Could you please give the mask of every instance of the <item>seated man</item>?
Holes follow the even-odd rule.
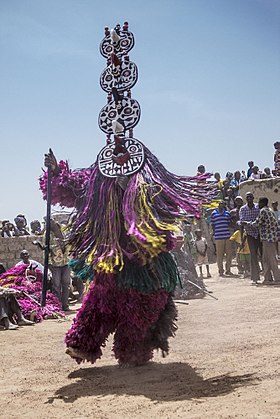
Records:
[[[27,250],[23,249],[20,254],[21,261],[16,264],[15,266],[18,266],[24,264],[29,265],[30,269],[35,270],[37,269],[38,270],[43,274],[44,268],[41,263],[31,259],[30,258],[29,252]]]
[[[16,297],[19,293],[19,292],[11,288],[0,287],[0,325],[3,325],[5,330],[13,330],[18,329],[19,326],[32,325],[35,323],[29,320],[28,320],[22,315],[20,307],[17,301]]]
[[[54,294],[58,297],[62,304],[62,311],[68,311],[69,309],[68,301],[69,295],[71,278],[70,280],[70,269],[68,265],[69,259],[69,250],[66,244],[65,233],[64,233],[61,225],[54,220],[50,219],[50,257],[49,262],[50,270],[52,274],[52,290]]]

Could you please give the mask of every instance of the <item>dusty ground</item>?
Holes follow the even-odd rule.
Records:
[[[280,418],[280,412],[280,340],[280,287],[253,287],[248,280],[233,278],[220,279],[216,276],[206,282],[219,301],[209,298],[189,301],[189,305],[179,305],[179,329],[176,338],[171,340],[170,356],[163,360],[157,353],[153,362],[144,367],[132,369],[119,369],[111,354],[109,342],[102,358],[93,366],[86,364],[80,367],[64,354],[63,337],[70,324],[70,318],[65,321],[49,320],[30,328],[26,327],[16,331],[0,331],[1,356],[0,379],[0,417],[5,419],[20,418],[95,418],[238,418]]]

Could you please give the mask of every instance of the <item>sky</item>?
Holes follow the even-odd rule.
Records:
[[[204,164],[209,172],[220,172],[223,178],[226,172],[246,169],[248,160],[253,160],[260,168],[273,167],[273,143],[280,138],[280,0],[121,0],[117,1],[73,0],[0,0],[0,135],[2,148],[0,170],[1,193],[0,219],[12,219],[19,213],[25,214],[28,220],[42,219],[47,209],[38,186],[38,178],[42,172],[44,154],[51,147],[58,159],[67,159],[72,168],[86,167],[93,163],[106,140],[105,135],[98,127],[97,120],[99,112],[106,103],[106,95],[99,86],[99,76],[107,64],[99,52],[99,45],[104,35],[104,26],[112,28],[118,23],[129,22],[129,28],[135,35],[135,46],[130,52],[130,59],[138,65],[139,79],[131,94],[141,104],[141,119],[134,131],[134,135],[155,153],[168,170],[178,174],[191,175],[195,173],[198,165]]]

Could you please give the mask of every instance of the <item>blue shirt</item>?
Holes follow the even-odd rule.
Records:
[[[215,240],[220,240],[229,239],[230,237],[229,222],[230,224],[230,216],[229,212],[225,210],[221,213],[220,213],[218,209],[217,209],[212,212],[211,217],[211,224],[213,225],[214,231],[214,236]]]
[[[234,178],[233,178],[230,183],[230,186],[237,187],[239,186],[240,182],[240,180],[238,180]]]

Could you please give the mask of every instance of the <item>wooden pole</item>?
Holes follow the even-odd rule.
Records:
[[[193,285],[204,292],[206,294],[213,298],[213,299],[218,300],[218,298],[212,295],[204,288],[201,287],[193,282],[189,280],[186,281],[190,283]]]
[[[46,304],[47,285],[48,279],[48,269],[49,263],[50,241],[50,230],[51,208],[51,198],[52,194],[51,187],[51,170],[52,169],[48,168],[47,177],[47,203],[46,226],[45,238],[44,259],[44,271],[42,288],[41,305],[43,308]]]

